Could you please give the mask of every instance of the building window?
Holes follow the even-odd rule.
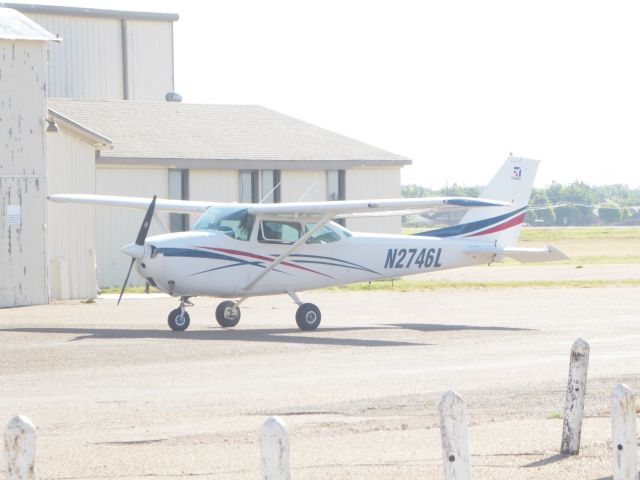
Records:
[[[331,201],[346,200],[345,181],[345,170],[327,170],[327,199]],[[342,226],[346,225],[345,219],[336,219],[335,221]]]
[[[345,170],[327,170],[327,199],[330,201],[345,200]]]
[[[185,169],[171,169],[169,172],[169,186],[168,193],[169,199],[182,200],[188,200],[189,171]],[[170,213],[170,223],[169,227],[171,232],[185,231],[189,229],[189,219],[188,214]]]
[[[276,203],[280,202],[280,190],[281,174],[280,170],[240,170],[240,202],[245,203]]]

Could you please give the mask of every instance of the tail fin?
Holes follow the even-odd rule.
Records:
[[[473,237],[479,240],[484,240],[496,247],[504,247],[516,245],[530,198],[539,161],[530,159],[509,156],[505,162],[481,194],[482,198],[511,202],[511,206],[470,209],[463,217],[458,225],[428,232],[429,236],[448,237]]]

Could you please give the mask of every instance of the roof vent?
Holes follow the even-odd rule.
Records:
[[[165,96],[165,100],[168,102],[182,102],[182,96],[179,94],[175,92],[168,92]]]

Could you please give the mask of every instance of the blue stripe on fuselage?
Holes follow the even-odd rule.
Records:
[[[414,234],[420,236],[438,237],[440,238],[466,235],[483,229],[507,219],[527,209],[527,206],[526,206],[512,212],[498,216],[490,218],[443,228],[419,233]]]

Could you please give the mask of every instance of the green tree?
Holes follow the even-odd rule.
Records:
[[[602,223],[610,225],[619,223],[622,219],[622,210],[616,205],[602,205],[598,210],[598,216],[601,222]]]

